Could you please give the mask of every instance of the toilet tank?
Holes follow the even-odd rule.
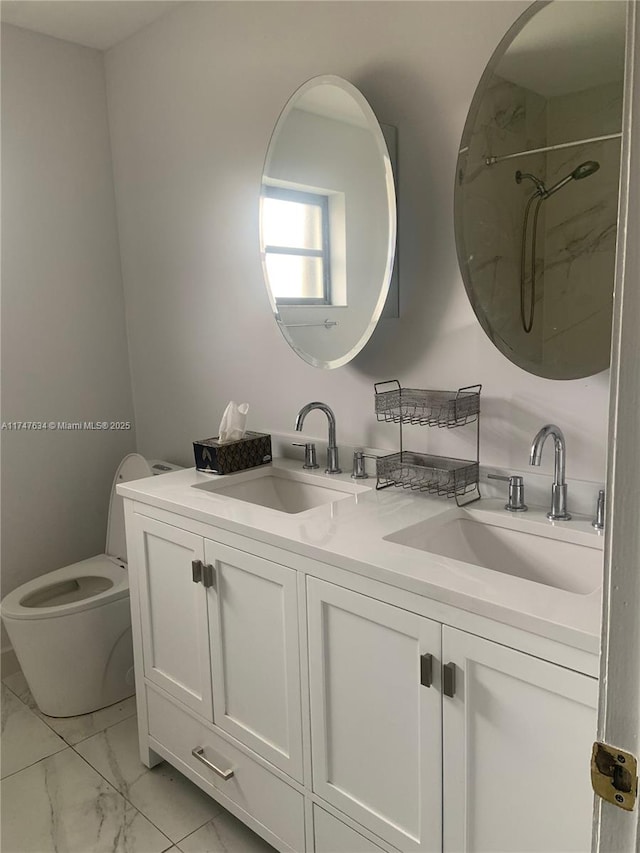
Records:
[[[164,460],[148,460],[138,453],[130,453],[122,460],[115,474],[111,491],[107,531],[107,537],[105,553],[127,563],[124,511],[124,500],[116,491],[116,486],[120,483],[146,478],[155,474],[159,475],[180,469],[180,467]]]
[[[184,469],[183,467],[163,460],[152,459],[147,461],[151,469],[152,475],[158,475]]]

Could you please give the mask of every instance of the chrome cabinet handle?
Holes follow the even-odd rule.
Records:
[[[216,578],[215,567],[210,564],[203,564],[201,560],[194,560],[192,563],[192,578],[194,583],[202,583],[203,586],[207,588],[215,586]]]
[[[217,775],[224,780],[228,780],[234,776],[234,771],[232,767],[225,770],[219,768],[207,759],[204,754],[204,747],[196,747],[191,752],[192,756],[205,765],[209,769],[213,771]]]
[[[202,569],[202,583],[205,588],[216,587],[216,575],[215,566],[211,564],[203,564]]]
[[[420,656],[420,682],[422,686],[431,687],[433,680],[433,655],[428,653]]]
[[[451,662],[443,666],[443,682],[442,691],[445,696],[452,698],[455,696],[456,688],[456,668],[455,663]]]

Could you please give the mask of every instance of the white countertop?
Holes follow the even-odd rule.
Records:
[[[279,547],[467,611],[511,625],[595,654],[600,650],[601,587],[585,596],[384,540],[385,536],[455,509],[454,501],[394,488],[375,491],[375,477],[356,482],[365,489],[355,495],[293,515],[192,487],[207,483],[233,483],[259,476],[266,466],[223,477],[200,473],[193,468],[118,485],[117,491],[122,496]],[[527,513],[506,513],[503,501],[483,498],[467,509],[477,520],[496,520],[517,530],[519,526],[551,539],[558,538],[602,550],[604,537],[591,527],[590,518],[576,516],[569,522],[551,523],[545,516],[546,508],[531,507]],[[329,476],[316,471],[303,473],[328,487],[339,482],[354,483],[348,474]],[[273,467],[300,472],[300,461],[281,458],[273,461]]]

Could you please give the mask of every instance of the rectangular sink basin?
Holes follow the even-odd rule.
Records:
[[[370,488],[340,481],[330,482],[319,481],[321,475],[311,475],[306,473],[275,468],[266,468],[252,473],[252,477],[234,482],[214,480],[192,486],[210,493],[291,514],[300,513],[313,508],[351,497]]]
[[[527,521],[521,517],[511,525],[494,520],[490,522],[473,515],[472,511],[454,510],[442,517],[419,523],[384,537],[386,540],[431,553],[581,595],[588,595],[602,586],[603,552],[595,535],[593,546],[563,540],[557,528],[550,528],[547,535],[535,528],[542,526]]]

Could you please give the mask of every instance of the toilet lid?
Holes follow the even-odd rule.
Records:
[[[4,619],[39,619],[59,617],[100,606],[125,597],[129,594],[128,573],[124,565],[103,554],[57,569],[24,584],[5,596],[0,606],[0,613]],[[45,604],[50,597],[55,602],[52,607]]]
[[[122,460],[115,474],[111,491],[107,532],[106,553],[121,560],[127,561],[124,512],[124,503],[123,498],[115,492],[117,484],[145,478],[153,475],[152,471],[146,459],[138,453],[130,453]]]

